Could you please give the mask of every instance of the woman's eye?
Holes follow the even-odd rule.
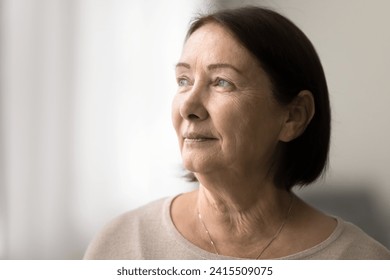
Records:
[[[223,79],[217,79],[215,85],[222,88],[232,88],[233,86],[231,82],[230,84],[230,82]]]
[[[184,87],[189,85],[189,81],[187,79],[183,78],[178,78],[180,79],[177,79],[178,86],[180,87]]]

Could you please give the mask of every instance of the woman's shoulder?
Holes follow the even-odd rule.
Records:
[[[309,259],[322,260],[381,260],[390,260],[390,251],[384,246],[367,234],[357,226],[338,217],[334,217],[337,221],[337,225],[333,232],[327,239],[313,247],[293,255],[287,257],[284,259],[300,259],[305,260]]]
[[[169,209],[170,202],[173,198],[162,198],[135,209],[126,212],[116,217],[104,226],[100,232],[95,236],[89,245],[83,259],[124,259],[129,258],[129,250],[135,251],[138,244],[144,240],[146,236],[157,232],[164,220],[164,213],[166,209]]]
[[[339,248],[340,252],[340,259],[383,259],[390,260],[390,252],[387,248],[370,236],[357,226],[352,223],[345,221],[338,217],[339,223],[340,233],[339,237],[335,241],[333,247]]]
[[[154,221],[159,221],[160,215],[165,204],[172,200],[169,198],[162,198],[148,203],[135,209],[126,212],[116,217],[107,224],[103,229],[101,233],[110,232],[122,233],[124,231],[128,231],[140,225],[140,223],[144,223],[149,224]]]
[[[162,198],[153,201],[122,214],[113,219],[107,226],[114,226],[133,225],[146,220],[147,221],[157,218],[156,214],[161,213],[163,208],[168,205],[173,198]]]

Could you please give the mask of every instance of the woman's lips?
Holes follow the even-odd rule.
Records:
[[[183,135],[183,137],[185,142],[202,142],[214,140],[217,140],[217,138],[207,135],[203,134],[193,133],[187,133]]]
[[[184,138],[184,141],[187,142],[201,142],[213,140],[217,140],[214,138]]]

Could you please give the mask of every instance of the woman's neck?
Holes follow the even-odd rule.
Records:
[[[334,220],[312,208],[300,200],[290,191],[279,189],[264,180],[258,179],[256,184],[251,184],[256,181],[245,180],[236,185],[233,175],[225,180],[204,180],[208,178],[197,175],[200,184],[197,190],[180,196],[174,200],[171,209],[173,221],[179,232],[195,245],[207,251],[223,255],[244,258],[274,258],[289,255],[310,248],[328,237],[330,233],[334,230],[335,224]],[[302,240],[302,242],[292,243],[292,240]]]
[[[206,242],[213,241],[219,252],[225,250],[226,255],[235,250],[235,247],[245,251],[253,249],[253,254],[259,251],[260,248],[268,243],[278,231],[281,226],[286,220],[286,215],[289,211],[292,199],[292,195],[289,191],[277,189],[274,185],[263,180],[258,180],[256,184],[247,180],[238,184],[234,184],[233,180],[226,180],[223,185],[214,183],[220,181],[213,179],[213,184],[206,185],[208,180],[204,180],[201,176],[199,188],[197,195],[196,212],[201,218],[198,225],[199,228],[209,232],[209,234],[203,234],[203,238]]]

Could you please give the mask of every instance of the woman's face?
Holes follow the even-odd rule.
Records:
[[[212,172],[235,172],[231,174],[246,174],[250,172],[262,172],[266,174],[270,166],[270,162],[276,148],[287,111],[273,99],[270,79],[260,66],[256,59],[221,26],[213,23],[209,23],[196,30],[188,39],[184,45],[180,60],[176,67],[176,76],[178,89],[173,101],[172,110],[173,124],[177,134],[183,162],[185,168],[195,173],[204,174]]]

